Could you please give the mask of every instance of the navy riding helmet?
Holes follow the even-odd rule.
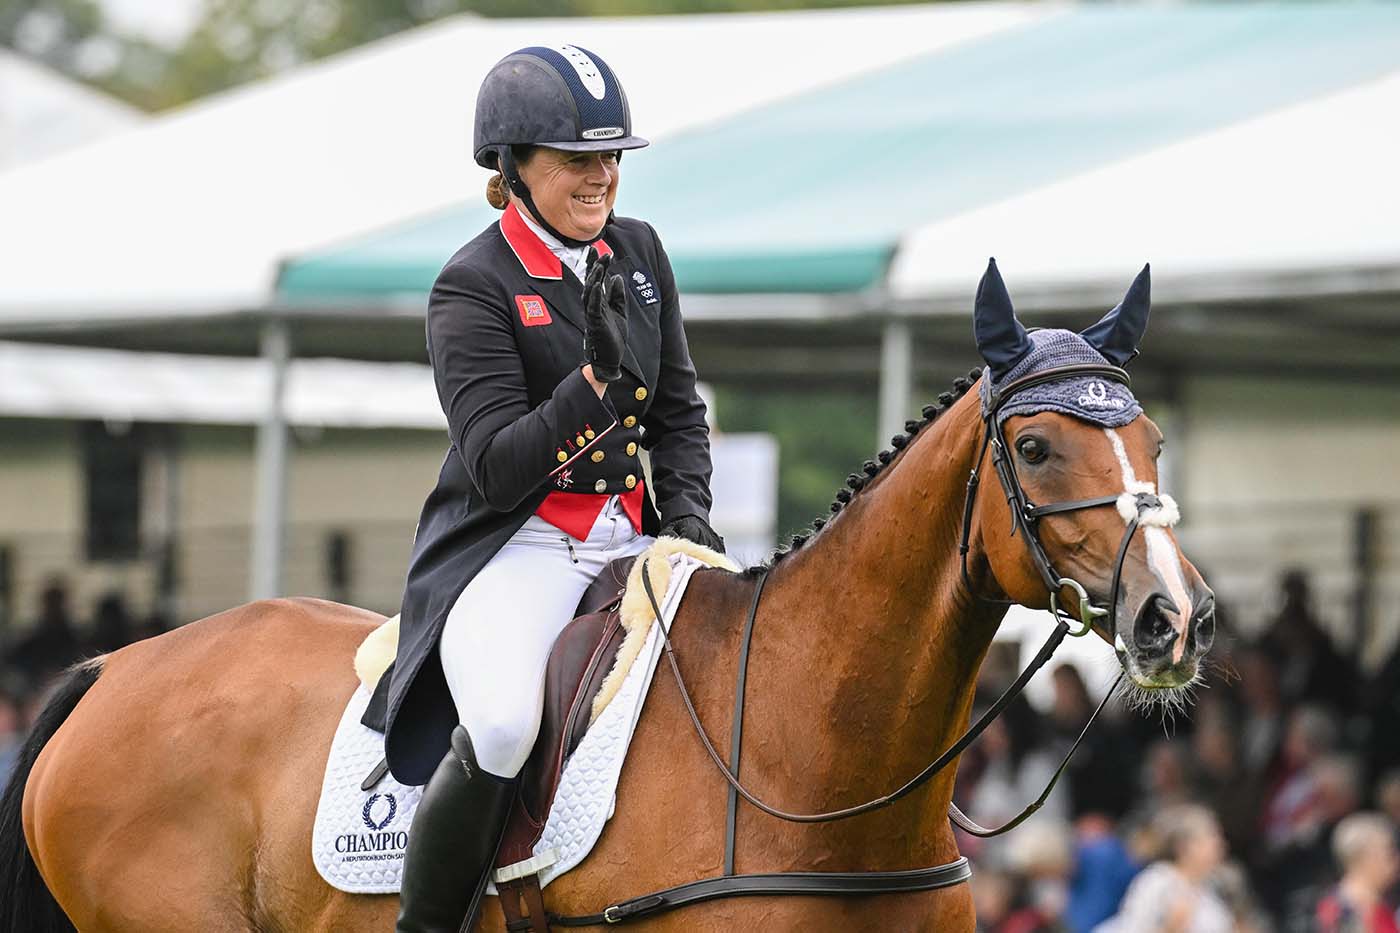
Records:
[[[545,222],[520,176],[511,153],[511,145],[538,145],[569,151],[616,151],[646,147],[649,141],[633,134],[627,96],[612,70],[601,58],[581,48],[566,45],[550,48],[537,46],[521,49],[505,57],[488,72],[477,97],[474,133],[474,157],[477,164],[500,171],[511,188],[549,232],[570,246],[583,246],[587,243],[563,236]]]

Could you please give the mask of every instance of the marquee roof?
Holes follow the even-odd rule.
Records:
[[[1068,286],[1127,281],[1146,258],[1154,260],[1161,283],[1195,277],[1400,266],[1400,227],[1393,223],[1400,194],[1390,167],[1400,163],[1400,125],[1382,115],[1400,112],[1400,6],[1234,4],[1064,7],[953,43],[930,42],[919,53],[671,135],[649,151],[627,156],[618,208],[654,222],[668,247],[683,292],[724,294],[886,291],[898,301],[947,296],[962,308],[989,254],[1004,256],[1007,274],[1026,284]],[[421,296],[454,249],[497,216],[479,197],[291,262],[279,281],[285,298],[315,301],[371,301],[394,295]]]
[[[124,134],[0,175],[0,256],[5,256],[5,275],[0,277],[0,329],[50,328],[143,320],[191,319],[270,306],[279,267],[288,260],[424,218],[430,225],[455,205],[480,200],[487,174],[470,162],[470,126],[475,90],[491,63],[524,45],[573,42],[601,54],[626,81],[637,127],[665,153],[664,139],[710,124],[946,46],[1045,17],[1050,9],[1010,3],[970,5],[792,13],[587,19],[487,20],[464,15],[384,40],[269,80],[204,99]],[[652,153],[628,161],[644,167]]]

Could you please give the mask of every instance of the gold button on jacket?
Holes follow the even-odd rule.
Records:
[[[562,463],[568,461],[568,456],[562,449],[557,452],[556,459]]]
[[[605,455],[602,450],[596,450],[591,454],[591,458],[594,463],[599,463],[604,459]]]
[[[648,392],[645,387],[638,387],[634,393],[636,400],[641,401],[645,400],[647,398]]]
[[[581,447],[585,445],[585,439],[582,435],[578,435],[575,439],[576,444]]]
[[[625,428],[632,428],[636,426],[637,422],[637,418],[632,415],[627,415],[622,422]]]
[[[637,446],[636,442],[629,442],[626,448],[626,453],[630,456],[634,456],[637,450]]]
[[[637,479],[635,475],[629,474],[624,481],[626,486],[629,490],[634,488],[637,483]]]

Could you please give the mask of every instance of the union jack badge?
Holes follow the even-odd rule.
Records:
[[[552,319],[548,309],[542,297],[538,295],[516,295],[515,298],[522,323],[526,326],[539,326],[551,324]]]

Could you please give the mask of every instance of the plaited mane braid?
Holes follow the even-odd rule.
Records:
[[[899,454],[916,434],[965,395],[982,373],[981,368],[970,370],[967,376],[955,379],[951,390],[938,395],[937,404],[924,406],[921,420],[905,422],[905,432],[891,438],[891,448],[879,452],[874,460],[865,460],[860,473],[848,474],[845,487],[838,490],[829,508],[833,518],[860,492],[898,458]],[[828,517],[818,517],[811,522],[810,529],[793,535],[789,543],[776,549],[765,563],[747,568],[745,574],[756,574],[766,568],[771,568],[792,552],[802,547],[832,519]]]

